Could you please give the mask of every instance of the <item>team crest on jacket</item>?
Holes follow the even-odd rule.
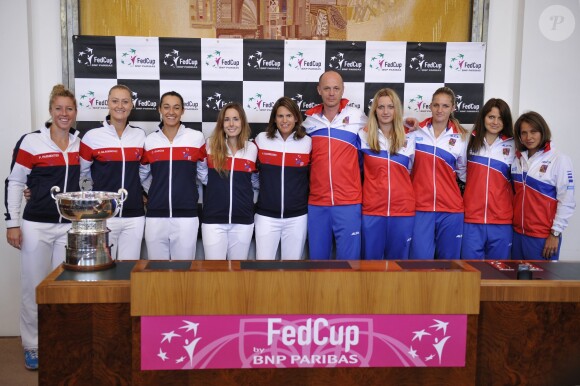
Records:
[[[345,116],[343,119],[342,123],[344,124],[348,124],[349,122],[349,116]]]
[[[295,165],[298,166],[304,166],[305,164],[303,160],[302,161],[301,156],[300,154],[296,156],[295,161]]]
[[[540,173],[545,173],[547,170],[548,166],[547,164],[543,164],[543,166],[542,164],[539,170]]]
[[[504,156],[509,156],[510,152],[510,148],[503,148],[502,151]]]
[[[453,147],[455,144],[456,143],[456,139],[454,138],[450,138],[448,143],[450,147]]]

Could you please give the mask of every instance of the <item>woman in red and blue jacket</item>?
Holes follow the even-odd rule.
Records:
[[[415,133],[415,160],[412,172],[412,177],[416,203],[416,215],[410,254],[410,259],[459,259],[463,233],[464,213],[463,200],[457,182],[457,178],[464,182],[466,170],[466,131],[453,116],[456,105],[455,93],[449,87],[441,87],[434,92],[430,106],[432,116],[421,123],[419,128]]]
[[[512,259],[551,260],[558,260],[561,246],[562,234],[575,210],[573,166],[569,157],[554,150],[552,146],[550,128],[542,116],[536,112],[531,111],[520,115],[514,126],[515,144],[518,151],[511,169],[515,190],[513,228],[514,234],[512,252]]]
[[[254,142],[258,147],[258,162],[260,189],[256,207],[255,224],[256,260],[274,260],[279,244],[281,260],[297,260],[302,258],[306,241],[309,183],[309,170],[312,141],[303,128],[300,110],[294,101],[287,97],[282,97],[274,104],[266,131],[258,134]]]
[[[364,259],[407,259],[409,255],[415,217],[415,199],[410,174],[413,164],[415,149],[414,134],[406,134],[403,124],[401,101],[395,91],[385,87],[375,94],[369,113],[368,125],[359,131],[364,168],[363,177],[362,227],[363,255]]]
[[[513,189],[511,181],[511,169],[515,156],[515,149],[511,111],[507,103],[501,99],[493,98],[486,102],[477,117],[467,148],[468,163],[467,168],[467,176],[464,194],[465,215],[461,255],[462,259],[509,259],[511,254],[512,239],[513,199]]]
[[[205,186],[203,195],[202,238],[206,260],[247,260],[254,227],[254,189],[258,184],[258,177],[256,171],[256,163],[258,150],[255,144],[249,141],[251,131],[243,107],[237,103],[229,103],[223,107],[219,114],[212,136],[206,141],[207,161],[200,164],[200,180]]]

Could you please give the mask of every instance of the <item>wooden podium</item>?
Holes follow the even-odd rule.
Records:
[[[177,384],[182,385],[217,385],[232,384],[245,385],[300,384],[304,385],[407,384],[450,384],[473,385],[476,380],[477,321],[479,310],[480,272],[462,262],[404,262],[403,266],[395,262],[378,261],[282,262],[227,262],[193,261],[187,269],[168,270],[156,269],[150,262],[142,261],[137,264],[131,274],[131,314],[133,321],[133,383],[140,385]],[[460,368],[318,368],[163,371],[140,371],[140,317],[167,315],[265,315],[269,314],[304,314],[308,315],[335,314],[459,314],[468,315],[468,327],[466,367]]]
[[[484,386],[497,384],[564,385],[580,383],[580,328],[580,262],[533,262],[545,270],[534,274],[534,280],[516,280],[516,272],[500,272],[484,261],[386,261],[336,262],[301,262],[308,265],[263,267],[252,262],[230,262],[192,261],[183,262],[121,261],[112,269],[93,273],[70,272],[58,267],[36,288],[39,313],[39,384],[44,385],[253,385],[362,385],[475,384]],[[318,314],[458,313],[468,315],[468,328],[466,366],[451,368],[350,368],[154,371],[140,371],[140,317],[150,315],[199,314]]]

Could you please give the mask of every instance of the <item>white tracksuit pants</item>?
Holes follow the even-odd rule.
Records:
[[[38,310],[35,295],[35,289],[46,276],[64,262],[66,254],[67,232],[71,227],[71,223],[65,224],[42,223],[23,220],[21,227],[22,236],[21,253],[21,307],[20,328],[23,347],[27,349],[38,347]]]
[[[199,229],[199,217],[166,218],[146,217],[145,234],[145,238],[149,260],[195,260],[198,231]]]
[[[281,251],[280,255],[282,260],[300,260],[303,256],[307,233],[307,215],[289,218],[276,218],[255,214],[255,221],[256,260],[274,260],[278,247],[281,241]]]
[[[141,250],[143,238],[145,222],[145,216],[131,217],[126,218],[118,217],[114,217],[106,220],[107,226],[111,232],[109,234],[109,245],[113,245],[111,248],[111,255],[114,260],[138,260],[141,256]]]
[[[234,260],[247,260],[253,233],[254,224],[208,224],[202,223],[202,239],[204,250],[205,260]]]

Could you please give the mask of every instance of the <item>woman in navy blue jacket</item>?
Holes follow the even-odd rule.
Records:
[[[147,136],[144,147],[145,152],[141,162],[140,172],[143,185],[148,194],[145,230],[145,238],[149,259],[195,260],[199,220],[197,210],[199,196],[196,183],[198,161],[204,160],[205,140],[201,132],[186,127],[180,122],[184,112],[184,102],[182,96],[174,90],[163,94],[160,101],[159,110],[162,120],[158,129]]]
[[[302,126],[302,118],[299,108],[293,100],[287,97],[282,97],[274,104],[267,129],[256,137],[255,142],[258,147],[258,161],[260,188],[255,219],[256,260],[273,260],[281,241],[281,260],[299,260],[303,254],[307,231],[307,221],[310,155],[312,147],[311,140]]]
[[[231,103],[224,106],[220,112],[212,135],[206,142],[207,162],[200,164],[200,179],[205,186],[203,204],[202,231],[205,260],[247,260],[254,227],[254,193],[253,186],[257,186],[256,162],[258,150],[255,144],[249,141],[251,131],[243,107],[237,103]]]
[[[77,104],[75,96],[62,85],[55,85],[52,91],[49,102],[49,111],[52,119],[38,130],[24,135],[16,145],[5,190],[7,239],[9,244],[21,251],[21,302],[20,331],[25,354],[25,368],[32,370],[38,369],[38,316],[35,298],[35,288],[44,278],[65,260],[67,233],[71,226],[69,221],[60,216],[50,192],[53,186],[58,186],[61,192],[74,192],[79,190],[79,143],[78,132],[73,127],[77,114]],[[26,186],[30,192],[21,220],[20,213],[23,192]]]

